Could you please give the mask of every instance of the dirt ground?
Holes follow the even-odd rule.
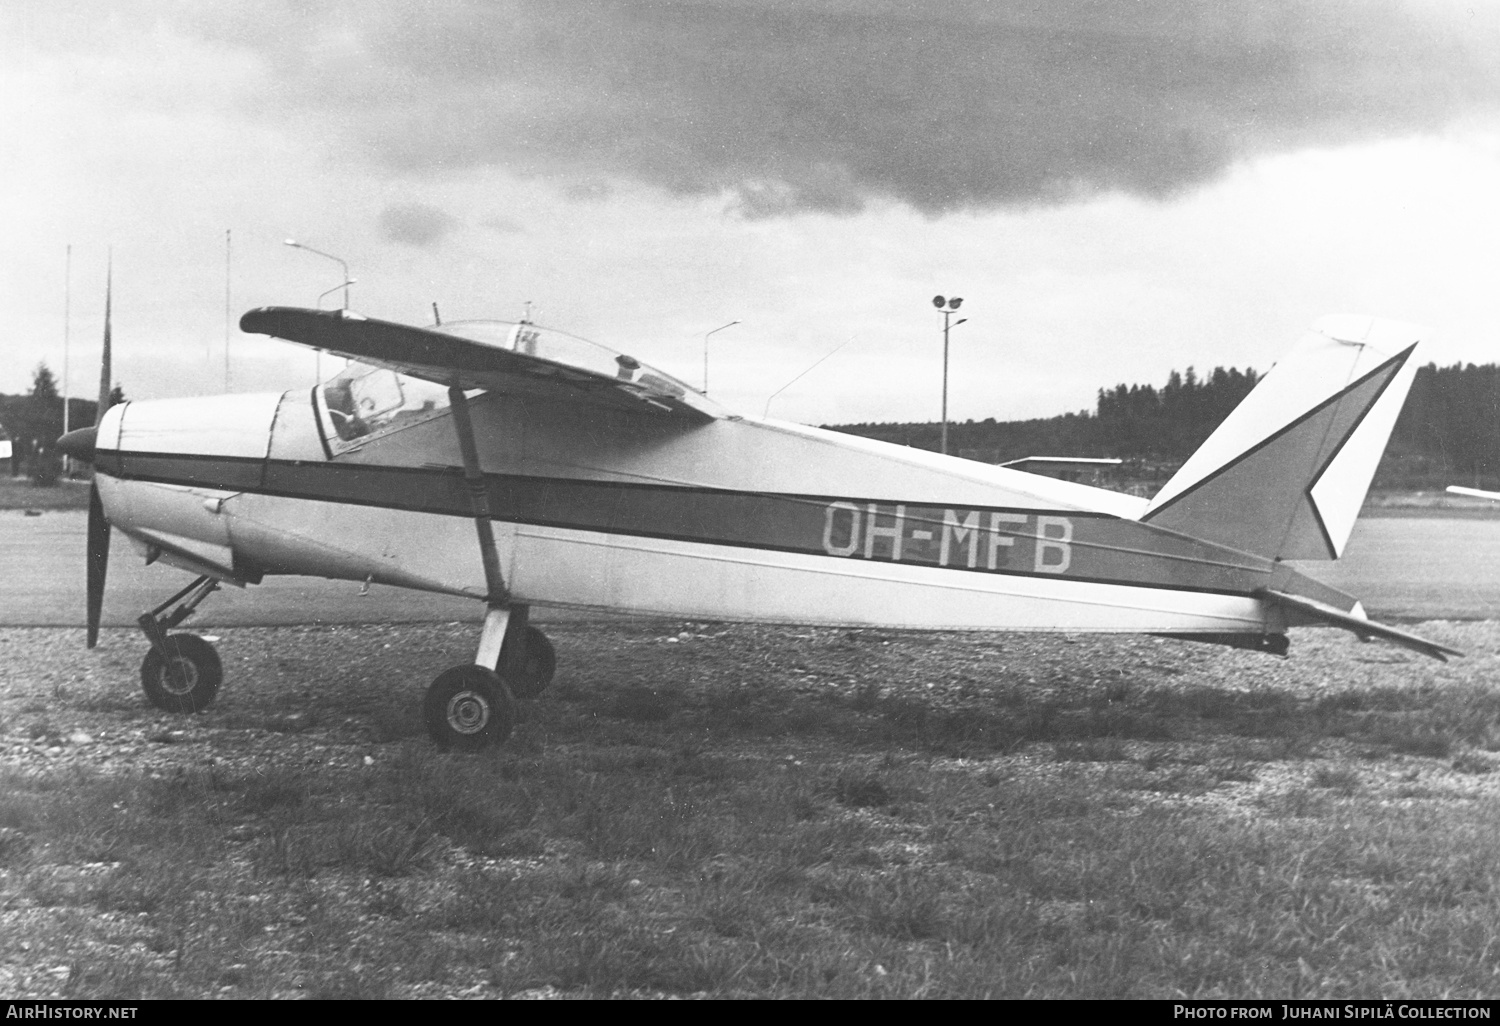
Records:
[[[361,911],[340,934],[306,934],[302,947],[253,940],[192,959],[170,933],[187,929],[182,895],[143,897],[133,874],[152,858],[194,863],[198,888],[280,887],[288,838],[329,816],[355,831],[347,798],[380,823],[395,815],[388,790],[437,773],[449,789],[476,775],[519,780],[536,803],[527,827],[476,843],[470,817],[438,829],[413,865],[388,871],[411,907],[478,867],[513,881],[562,880],[538,908],[574,901],[577,874],[618,878],[620,916],[633,907],[630,887],[687,902],[711,867],[736,856],[726,841],[707,841],[693,857],[605,843],[545,796],[562,781],[588,795],[616,775],[653,817],[694,780],[742,782],[723,823],[800,773],[810,781],[793,820],[863,838],[850,855],[829,839],[792,866],[756,868],[753,879],[795,879],[817,908],[821,864],[878,881],[927,866],[941,878],[949,851],[991,867],[1005,831],[973,848],[937,842],[974,816],[999,816],[996,801],[1042,804],[1039,821],[1122,822],[1147,814],[1216,831],[1258,829],[1254,823],[1345,823],[1352,808],[1404,815],[1472,814],[1500,793],[1500,706],[1490,693],[1500,665],[1500,624],[1430,622],[1414,629],[1468,654],[1447,664],[1329,630],[1295,630],[1289,659],[1147,637],[922,634],[637,621],[551,625],[561,669],[549,693],[523,706],[523,723],[495,756],[433,756],[418,713],[422,687],[438,669],[469,658],[474,627],[462,624],[224,629],[215,633],[227,676],[222,696],[206,713],[178,718],[148,707],[135,681],[142,644],[132,631],[108,631],[100,650],[85,651],[78,630],[0,630],[0,767],[15,797],[0,806],[0,947],[0,991],[12,997],[69,995],[304,996],[341,982],[360,996],[597,996],[623,988],[676,993],[657,969],[617,968],[618,978],[565,967],[539,949],[526,973],[466,976],[451,967],[419,979],[392,968],[385,983],[350,979],[339,949],[351,937],[406,937],[428,913],[396,921]],[[885,967],[933,947],[920,934],[897,942],[856,933],[838,951],[870,947],[867,990],[784,984],[771,968],[760,986],[708,975],[694,993],[973,994],[959,985],[931,991]],[[131,803],[185,786],[208,796],[201,824],[191,808],[153,828],[172,837],[132,847]],[[1093,905],[1059,898],[1055,881],[1025,906],[1045,931],[1090,927]],[[333,857],[294,873],[303,901],[310,881],[339,893],[381,876]],[[278,827],[278,794],[327,794],[326,812]],[[1038,850],[1097,879],[1088,852],[1049,834]],[[1125,973],[1098,993],[1163,993],[1192,988],[1168,975],[1133,990]],[[1197,991],[1245,993],[1256,983],[1208,982]],[[672,829],[705,830],[707,805]],[[1039,993],[1096,993],[1042,980]],[[236,974],[206,967],[211,958],[234,960]],[[101,793],[91,813],[64,811]],[[267,919],[266,937],[291,927]],[[731,943],[715,933],[702,952]]]

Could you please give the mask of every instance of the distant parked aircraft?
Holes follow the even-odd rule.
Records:
[[[1461,486],[1447,486],[1446,491],[1451,493],[1473,497],[1492,500],[1500,500],[1500,492],[1483,490],[1474,488],[1469,488]]]

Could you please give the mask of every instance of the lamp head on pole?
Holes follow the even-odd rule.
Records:
[[[343,281],[341,285],[329,290],[330,292],[340,288],[344,290],[344,310],[349,308],[349,298],[348,287],[355,282],[350,276],[347,261],[333,254],[307,246],[292,238],[283,239],[284,244],[293,248],[298,248],[310,253],[338,262],[341,266],[342,270]]]

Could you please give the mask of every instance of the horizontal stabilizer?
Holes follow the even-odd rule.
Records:
[[[1446,661],[1447,656],[1463,657],[1462,652],[1396,628],[1373,622],[1360,616],[1345,612],[1323,602],[1274,590],[1266,589],[1259,593],[1263,598],[1288,610],[1298,613],[1313,622],[1320,622],[1348,630],[1362,637],[1380,637],[1407,648],[1415,650],[1440,661]]]

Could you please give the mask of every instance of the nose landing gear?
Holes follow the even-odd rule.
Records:
[[[222,664],[212,645],[197,635],[166,633],[190,616],[201,602],[220,585],[213,577],[202,576],[151,611],[139,617],[137,623],[152,645],[141,665],[141,681],[148,700],[159,708],[171,713],[194,713],[206,708],[215,698],[223,677]],[[167,616],[160,615],[172,604],[186,599]]]

